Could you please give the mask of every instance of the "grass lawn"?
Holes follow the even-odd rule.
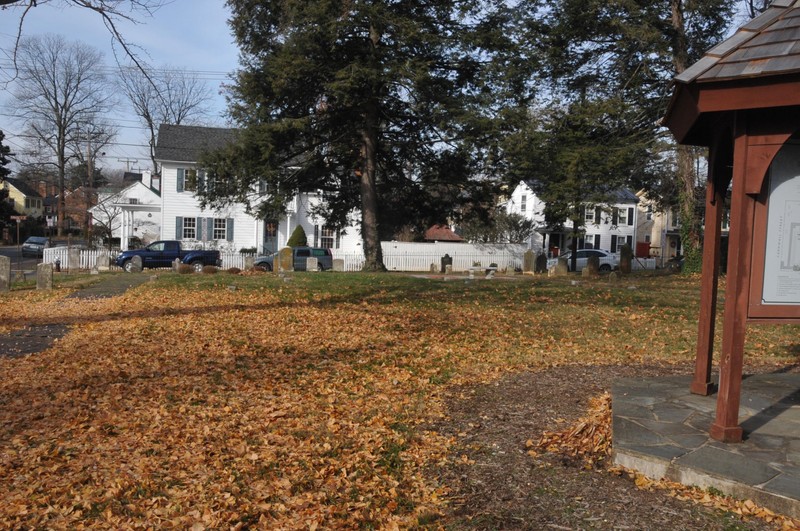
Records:
[[[634,276],[613,284],[604,279],[511,277],[467,282],[462,276],[446,281],[391,274],[296,274],[285,279],[273,274],[233,275],[180,275],[168,273],[117,298],[94,300],[65,299],[70,287],[48,292],[17,290],[0,296],[0,334],[29,324],[68,323],[72,331],[42,354],[0,361],[0,528],[166,527],[361,528],[403,528],[426,523],[446,508],[446,487],[425,471],[447,461],[453,440],[428,428],[445,415],[444,402],[453,386],[488,382],[510,373],[570,365],[673,363],[691,369],[697,328],[699,278],[677,276]],[[749,327],[746,358],[781,368],[796,363],[799,350],[796,326]]]

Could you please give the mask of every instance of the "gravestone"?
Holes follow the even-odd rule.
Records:
[[[246,255],[244,258],[244,269],[246,270],[250,270],[254,268],[255,261],[255,257],[252,255]]]
[[[0,256],[0,292],[5,292],[10,290],[11,278],[11,261],[9,257],[5,256]]]
[[[451,274],[452,272],[452,264],[447,264],[445,267],[445,274]]]
[[[69,267],[70,271],[76,270],[80,269],[81,265],[80,259],[81,257],[81,250],[78,248],[69,248],[68,258],[69,262]]]
[[[535,273],[543,273],[547,272],[547,257],[545,253],[541,253],[536,256],[535,265],[535,270],[534,268]]]
[[[292,249],[288,247],[284,247],[279,251],[278,260],[278,271],[293,271],[293,253]]]
[[[108,271],[110,262],[109,254],[107,250],[104,249],[99,252],[96,260],[95,267],[100,271]]]
[[[97,265],[96,264],[91,268],[90,273],[92,275],[98,275],[99,273],[99,269]]]
[[[143,264],[141,256],[135,254],[130,262],[130,269],[132,273],[138,273],[142,272],[143,268]]]
[[[431,263],[430,265],[429,272],[432,274],[436,273],[436,267],[435,263]]]
[[[171,264],[171,267],[173,272],[177,272],[181,264],[180,258],[176,258]]]
[[[619,269],[622,274],[630,274],[632,270],[632,266],[633,254],[631,247],[626,244],[621,248],[620,255],[620,260]]]
[[[553,269],[553,276],[560,276],[567,275],[569,272],[568,259],[565,257],[559,257],[557,262]]]
[[[532,273],[536,271],[537,262],[535,257],[533,251],[529,249],[524,253],[523,258],[523,273]]]
[[[318,271],[318,259],[315,257],[308,257],[306,260],[306,271]]]
[[[344,259],[333,259],[333,271],[338,272],[343,272],[344,270]]]
[[[587,263],[582,270],[582,277],[595,277],[599,275],[599,256],[591,256],[587,258]]]
[[[46,264],[42,263],[37,265],[36,284],[36,290],[53,290],[53,264]]]
[[[618,271],[613,271],[609,274],[608,279],[610,284],[619,283],[620,279],[620,275]]]

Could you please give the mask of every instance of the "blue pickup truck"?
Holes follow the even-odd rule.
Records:
[[[170,267],[177,257],[182,263],[191,265],[198,273],[205,265],[221,266],[221,260],[219,251],[211,250],[183,250],[179,241],[168,240],[154,242],[144,248],[124,251],[115,259],[115,264],[127,272],[132,272],[132,260],[134,256],[141,256],[143,268],[153,268]]]

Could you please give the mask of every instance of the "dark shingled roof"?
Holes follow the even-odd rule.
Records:
[[[608,203],[621,204],[628,203],[639,204],[639,197],[629,189],[624,187],[613,191],[608,194]],[[535,190],[538,184],[536,180],[524,180],[526,185],[533,190]]]
[[[158,138],[155,153],[155,158],[161,161],[184,162],[193,163],[197,161],[203,151],[221,148],[233,142],[235,138],[236,131],[235,129],[194,126],[183,126],[163,124],[159,127]]]
[[[9,184],[13,186],[23,194],[28,197],[41,197],[39,193],[27,183],[21,180],[14,178],[8,178],[4,178]]]
[[[732,36],[710,50],[696,63],[677,76],[675,80],[682,83],[701,82],[740,79],[796,72],[800,71],[800,0],[774,0],[770,7],[763,13],[742,27]]]

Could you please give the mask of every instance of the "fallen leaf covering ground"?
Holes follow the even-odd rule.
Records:
[[[0,528],[52,528],[401,528],[434,525],[449,511],[451,488],[431,470],[471,464],[451,452],[457,438],[433,426],[446,420],[453,388],[492,382],[508,374],[574,365],[689,364],[696,330],[698,279],[679,277],[637,277],[622,284],[523,277],[472,282],[420,279],[394,275],[295,275],[288,280],[272,275],[168,275],[119,297],[89,301],[65,298],[68,289],[51,292],[17,291],[0,296],[0,333],[32,324],[67,323],[72,330],[47,351],[23,358],[0,360]],[[785,367],[797,362],[796,326],[749,329],[748,354],[766,366]]]

